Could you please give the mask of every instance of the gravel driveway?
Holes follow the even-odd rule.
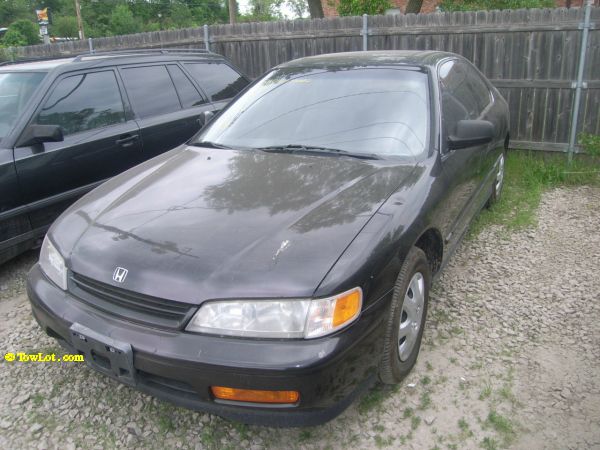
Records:
[[[424,343],[416,368],[402,386],[391,390],[376,387],[337,419],[321,427],[289,430],[243,426],[211,416],[177,408],[132,390],[102,376],[77,363],[48,363],[0,362],[0,448],[102,448],[126,445],[147,448],[361,448],[396,447],[421,449],[440,448],[513,448],[600,449],[600,189],[585,188],[557,189],[545,194],[538,212],[539,227],[515,233],[493,226],[462,245],[434,288]],[[31,252],[0,268],[0,338],[3,353],[20,351],[62,354],[55,342],[42,333],[30,315],[23,283],[24,275],[37,256]]]

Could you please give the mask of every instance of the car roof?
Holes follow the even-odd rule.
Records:
[[[365,51],[333,53],[307,57],[298,59],[279,65],[278,68],[330,68],[353,67],[370,67],[395,65],[412,66],[434,66],[440,61],[449,57],[458,56],[452,53],[436,51],[408,50],[388,50],[386,51]]]
[[[49,71],[57,68],[61,69],[75,70],[119,64],[142,63],[178,61],[183,59],[208,60],[225,59],[220,55],[201,50],[167,49],[158,49],[154,50],[134,50],[107,52],[89,53],[67,58],[47,59],[24,61],[6,62],[0,66],[0,72],[33,71]]]

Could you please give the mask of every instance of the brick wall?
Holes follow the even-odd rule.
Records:
[[[337,10],[336,10],[339,0],[321,0],[325,17],[333,17],[338,16]],[[434,12],[436,7],[442,0],[424,0],[421,13],[429,13]],[[408,0],[390,0],[390,3],[404,12]],[[556,0],[556,7],[565,7],[568,0]],[[571,6],[580,6],[583,4],[584,0],[571,0]],[[595,0],[595,5],[600,5],[600,0]]]

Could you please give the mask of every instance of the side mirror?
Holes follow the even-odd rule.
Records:
[[[205,127],[213,118],[216,114],[212,111],[204,111],[201,116],[199,121],[201,126],[201,127]]]
[[[36,145],[37,144],[41,144],[45,142],[60,142],[64,140],[63,132],[61,127],[57,125],[44,125],[32,124],[25,129],[17,145],[19,147]]]
[[[457,123],[456,134],[448,137],[448,147],[452,150],[486,144],[492,141],[495,135],[494,126],[491,122],[484,120],[462,120]]]

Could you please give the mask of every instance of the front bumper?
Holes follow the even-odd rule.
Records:
[[[117,319],[92,308],[50,282],[36,264],[29,274],[27,288],[34,316],[44,331],[75,352],[73,329],[89,330],[92,335],[103,336],[111,342],[122,343],[131,349],[132,376],[121,378],[113,376],[143,392],[188,408],[207,412],[244,423],[277,426],[301,426],[316,425],[332,419],[343,411],[361,391],[374,381],[379,357],[382,329],[382,312],[390,300],[387,295],[367,310],[356,323],[335,335],[313,340],[266,340],[219,337],[152,328]],[[290,390],[300,391],[300,401],[295,405],[273,406],[225,402],[213,398],[210,389],[214,385],[245,389]],[[88,365],[111,376],[110,372],[86,358]]]

